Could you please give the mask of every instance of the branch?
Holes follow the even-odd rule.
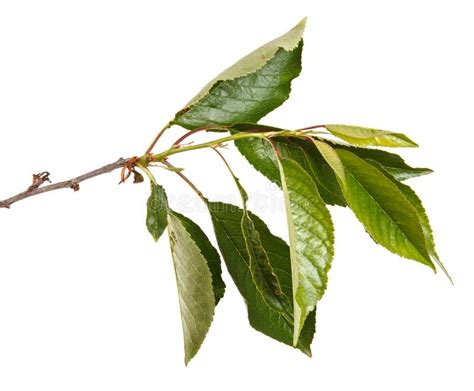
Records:
[[[21,200],[44,193],[65,188],[70,188],[75,191],[79,190],[79,183],[97,176],[112,172],[113,171],[124,166],[130,159],[119,158],[116,162],[109,164],[74,178],[64,181],[41,187],[34,187],[35,183],[25,191],[4,200],[0,202],[0,208],[9,208],[14,203]]]

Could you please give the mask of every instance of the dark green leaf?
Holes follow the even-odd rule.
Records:
[[[287,296],[283,293],[278,277],[275,273],[269,258],[261,242],[260,235],[255,226],[247,208],[248,195],[238,178],[224,159],[224,161],[237,187],[242,199],[243,207],[243,212],[241,224],[242,234],[244,238],[246,246],[249,266],[256,288],[261,294],[266,303],[274,310],[283,314],[283,316],[289,315],[291,318],[293,314],[291,308],[288,304],[289,300]]]
[[[212,276],[206,259],[191,232],[188,232],[185,226],[188,222],[183,223],[182,216],[170,210],[168,216],[169,234],[178,290],[183,330],[186,364],[195,356],[204,340],[213,319],[215,304],[215,298],[212,283]]]
[[[147,204],[147,210],[146,225],[148,230],[156,242],[160,238],[167,225],[167,212],[168,204],[166,194],[162,186],[158,184],[151,183],[151,194],[148,199]]]
[[[320,153],[311,142],[292,137],[273,137],[272,141],[282,157],[294,160],[309,174],[317,186],[320,194],[326,203],[344,206],[345,202],[338,183],[332,170]],[[256,138],[240,140],[234,142],[240,152],[256,169],[271,181],[281,187],[280,174],[278,166],[278,161],[272,148],[268,141]]]
[[[326,142],[331,145],[337,150],[342,149],[352,153],[363,159],[370,159],[376,161],[383,166],[385,170],[391,174],[396,179],[400,181],[419,176],[426,175],[432,173],[432,170],[427,168],[414,168],[406,164],[404,160],[398,155],[381,150],[360,148],[330,142]]]
[[[284,129],[271,126],[252,123],[239,123],[231,126],[229,128],[230,131],[239,132],[254,132],[258,133],[265,132],[281,132],[286,130]]]
[[[288,304],[288,297],[283,292],[277,276],[274,271],[269,258],[260,240],[260,235],[256,229],[252,220],[248,213],[244,210],[242,221],[242,233],[244,237],[248,254],[249,263],[249,267],[256,287],[261,294],[266,303],[274,310],[283,314],[283,316],[287,315],[292,316],[292,313],[287,310],[292,307]]]
[[[222,73],[209,83],[187,104],[185,108],[178,112],[172,122],[188,129],[217,125],[227,125],[246,122],[256,122],[265,115],[281,105],[289,96],[291,88],[291,81],[298,76],[301,70],[302,36],[306,20],[302,20],[297,26],[284,35],[266,44],[243,58]]]
[[[133,170],[133,177],[134,175],[133,183],[142,183],[144,181],[144,177],[143,176],[140,172]]]
[[[219,247],[229,272],[247,304],[250,325],[257,330],[279,341],[291,346],[293,341],[293,322],[279,312],[271,308],[265,301],[256,286],[250,270],[249,259],[245,239],[242,232],[241,225],[243,214],[243,210],[233,205],[216,202],[210,202],[209,207]],[[259,235],[261,243],[269,258],[274,271],[278,278],[283,292],[288,297],[292,297],[291,267],[289,249],[286,243],[281,239],[271,234],[266,225],[255,215],[249,212],[250,216]],[[296,347],[310,356],[310,346],[314,332],[315,315],[314,311],[308,318],[303,328],[300,338]]]
[[[330,214],[315,185],[310,176],[300,165],[293,160],[282,158],[280,162],[280,168],[282,187],[284,193],[290,243],[290,249],[292,276],[294,316],[294,345],[296,343],[307,316],[314,308],[323,295],[327,285],[327,274],[330,268],[334,250],[334,230]]]
[[[219,254],[201,228],[189,218],[179,213],[174,211],[174,216],[179,218],[181,224],[193,239],[196,245],[198,246],[201,253],[205,258],[212,276],[212,283],[215,299],[216,306],[223,296],[225,291],[225,284],[221,276],[222,272],[221,265],[221,260]]]
[[[401,133],[390,132],[376,129],[344,125],[325,125],[324,127],[333,135],[351,144],[362,146],[373,146],[396,147],[417,147],[418,145],[411,140],[405,135]]]
[[[419,222],[417,213],[411,204],[396,185],[375,167],[348,151],[338,150],[337,152],[345,168],[345,178],[341,181],[344,194],[348,204],[365,227],[367,231],[375,241],[394,253],[404,257],[418,261],[436,270],[430,258],[426,247],[423,230]]]

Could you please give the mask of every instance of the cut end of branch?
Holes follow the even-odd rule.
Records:
[[[0,208],[9,209],[12,204],[27,198],[48,192],[61,189],[70,188],[78,192],[80,189],[79,183],[94,177],[108,173],[125,166],[135,158],[127,159],[120,158],[115,162],[96,169],[74,178],[61,182],[50,184],[46,186],[41,186],[46,182],[50,182],[49,176],[49,172],[45,171],[38,174],[33,174],[33,182],[25,191],[6,199],[0,201]]]

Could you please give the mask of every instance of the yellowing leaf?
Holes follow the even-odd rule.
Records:
[[[312,141],[326,161],[333,170],[335,174],[339,177],[339,179],[345,182],[345,174],[344,167],[336,151],[328,144],[319,140],[313,139]]]
[[[417,147],[418,145],[403,134],[368,128],[344,125],[325,125],[325,128],[333,135],[351,144],[361,146],[372,146],[395,147]]]

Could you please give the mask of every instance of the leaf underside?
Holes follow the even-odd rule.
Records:
[[[294,344],[296,343],[307,316],[314,308],[323,295],[327,285],[327,276],[333,256],[334,232],[332,221],[329,212],[319,194],[317,187],[306,172],[292,159],[281,159],[280,164],[282,187],[284,193],[290,243],[290,251],[292,275],[294,318]]]
[[[215,303],[212,281],[212,276],[205,258],[196,242],[196,238],[192,236],[183,223],[182,216],[170,210],[168,214],[168,227],[173,261],[175,270],[182,321],[186,364],[195,356],[204,340],[213,319]]]
[[[220,255],[211,243],[207,236],[199,226],[193,221],[187,217],[175,211],[174,210],[174,215],[178,217],[182,226],[190,235],[204,257],[206,261],[212,276],[212,283],[216,306],[223,296],[225,292],[225,284],[222,278],[222,272]]]

